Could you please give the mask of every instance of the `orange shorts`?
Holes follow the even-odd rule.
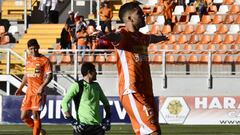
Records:
[[[22,102],[21,110],[29,110],[38,111],[42,111],[42,109],[43,109],[46,102],[46,95],[42,96],[38,95],[28,95],[26,94]]]
[[[160,131],[160,126],[158,122],[158,108],[156,104],[155,105],[154,97],[145,97],[142,95],[138,93],[128,93],[130,94],[123,95],[122,98],[121,103],[122,101],[123,106],[128,114],[130,118],[134,132],[136,133],[134,134],[149,134],[156,131]]]

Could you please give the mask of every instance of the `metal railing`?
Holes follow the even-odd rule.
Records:
[[[193,54],[200,56],[202,54],[193,53],[197,51],[192,50],[191,52],[182,50],[180,52],[182,53],[177,53],[172,50],[160,50],[157,52],[151,52],[148,54],[149,59],[150,67],[157,65],[159,67],[156,69],[151,71],[153,74],[162,76],[163,82],[163,88],[167,88],[167,79],[169,75],[187,75],[185,76],[194,75],[203,75],[207,77],[209,90],[212,88],[213,79],[213,75],[236,75],[240,72],[235,68],[240,66],[240,64],[235,63],[235,60],[231,63],[227,63],[213,64],[213,55],[217,54],[225,56],[226,55],[232,55],[237,58],[238,51],[233,51],[229,50],[227,54],[220,51],[215,51],[205,50],[201,52],[208,56],[208,60],[206,64],[196,63],[192,64],[187,60],[180,64],[177,62],[169,63],[167,59],[167,55],[176,55],[174,56],[183,55],[188,56]],[[85,58],[87,56],[94,56],[103,55],[106,59],[109,55],[113,55],[114,51],[112,50],[85,50],[85,54],[83,55],[83,50],[77,50],[71,51],[73,50],[64,49],[66,50],[40,50],[40,52],[48,57],[55,54],[57,58],[56,63],[52,64],[56,67],[60,67],[60,69],[55,68],[54,74],[67,74],[74,77],[72,78],[77,81],[81,73],[79,72],[80,66],[83,61],[79,60],[79,56],[82,56],[81,58]],[[107,68],[103,67],[109,63],[107,62],[98,62],[94,60],[90,61],[93,62],[97,65],[99,75],[117,75],[117,70],[115,64],[112,64],[109,69],[109,65]],[[2,50],[7,51],[6,74],[11,74],[10,62],[11,64],[11,55],[13,55],[20,59],[20,60],[25,62],[25,59],[10,49],[0,49]],[[71,62],[67,64],[62,64],[61,62],[64,55],[71,55]],[[156,63],[150,59],[156,55],[161,55],[162,59],[160,63]],[[219,69],[214,67],[216,66],[223,67],[227,66],[227,69]],[[200,69],[202,65],[204,65],[204,70]],[[179,67],[183,67],[183,70],[179,70]],[[196,68],[194,72],[194,67]],[[62,93],[64,93],[64,89]]]

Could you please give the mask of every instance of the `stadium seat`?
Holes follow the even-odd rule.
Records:
[[[224,15],[228,13],[229,9],[228,10],[228,5],[220,5],[219,9],[217,13],[218,14],[223,14]]]
[[[180,25],[174,25],[172,33],[175,34],[180,34],[182,31],[182,26]]]
[[[234,42],[234,38],[233,35],[226,34],[223,41],[223,44],[232,44]]]
[[[19,31],[18,26],[12,25],[11,27],[10,25],[8,32],[12,34],[12,35],[19,34]]]
[[[217,13],[217,6],[212,4],[211,4],[208,9],[208,14],[212,15]]]
[[[207,46],[207,50],[212,51],[216,50],[216,48],[214,44],[208,44]]]
[[[149,31],[149,25],[145,25],[145,26],[139,29],[139,31],[145,34],[149,33],[150,29]]]
[[[155,16],[151,15],[147,15],[149,16],[146,16],[146,21],[145,21],[147,25],[151,25],[155,23],[156,21],[156,20]]]
[[[94,56],[92,55],[86,55],[83,57],[83,61],[86,62],[94,62]]]
[[[184,13],[187,14],[192,14],[196,13],[196,7],[192,5],[188,5],[188,7],[187,5]]]
[[[205,31],[205,26],[202,24],[198,24],[195,30],[195,34],[203,34]]]
[[[234,22],[236,24],[240,24],[240,13],[236,18]]]
[[[240,44],[240,34],[238,34],[236,40],[235,39],[235,44]]]
[[[154,44],[152,44],[148,46],[148,51],[150,54],[154,54],[154,53],[158,52],[158,45]]]
[[[189,24],[191,24],[195,25],[199,23],[200,22],[200,18],[199,15],[192,15],[190,19]]]
[[[187,60],[186,61],[186,56],[182,55],[179,55],[177,58],[176,63],[179,64],[185,64]]]
[[[231,26],[230,24],[229,30],[227,34],[237,34],[240,30],[240,26],[237,24],[232,24]]]
[[[168,44],[175,44],[176,42],[176,36],[172,34],[168,36],[168,38],[169,40],[164,43]]]
[[[233,15],[229,14],[227,14],[224,19],[223,23],[228,24],[232,24],[234,21]]]
[[[234,4],[239,5],[240,5],[240,0],[235,0]]]
[[[202,35],[199,43],[202,44],[206,44],[210,43],[211,39],[211,37],[212,36],[208,35],[204,34],[206,35]]]
[[[201,19],[201,23],[203,24],[207,24],[211,23],[211,16],[209,15],[203,15]]]
[[[216,25],[212,24],[208,24],[210,25],[207,25],[206,29],[205,34],[214,34],[216,31],[217,30]]]
[[[200,61],[198,61],[198,57],[195,55],[193,54],[189,56],[188,63],[191,64],[196,64]]]
[[[78,55],[78,63],[82,63],[83,61],[83,60],[82,56]]]
[[[70,64],[72,62],[71,57],[69,54],[62,54],[62,58],[60,62],[60,64]]]
[[[184,44],[188,42],[187,35],[183,34],[179,35],[177,43],[180,44]]]
[[[192,45],[188,44],[184,45],[183,49],[185,54],[188,54],[192,52]]]
[[[96,55],[95,60],[95,62],[102,64],[105,63],[105,56],[100,54],[98,55]]]
[[[220,44],[222,41],[222,35],[218,34],[215,34],[212,39],[211,43],[214,44]]]
[[[200,54],[203,53],[204,48],[202,44],[197,44],[196,46],[195,44],[195,49],[194,53],[196,54]]]
[[[223,44],[222,44],[218,46],[218,51],[220,51],[216,53],[220,54],[225,54],[228,49],[227,45]]]
[[[172,48],[173,52],[172,53],[176,54],[177,52],[178,54],[181,48],[180,45],[176,44],[175,44],[171,46],[173,47]]]
[[[171,26],[169,25],[164,25],[162,29],[162,33],[165,34],[169,34],[171,31]]]
[[[169,49],[168,45],[164,44],[162,45],[161,45],[160,49],[163,50],[168,50]]]
[[[150,34],[160,34],[161,32],[161,26],[157,24],[153,24],[155,25],[152,25],[150,32]]]
[[[208,62],[208,55],[204,54],[203,53],[200,57],[199,63],[202,64],[207,64]]]
[[[49,59],[52,64],[57,64],[57,58],[55,54],[53,54],[49,56]]]
[[[230,50],[231,48],[231,53],[233,54],[237,53],[239,48],[238,45],[234,44],[235,45],[231,45]]]
[[[240,56],[239,54],[236,58],[235,62],[236,64],[240,64]]]
[[[116,63],[117,59],[115,54],[111,54],[107,56],[106,61],[108,63]]]
[[[155,24],[160,25],[164,25],[165,21],[165,19],[163,15],[161,15],[157,16],[157,18]]]
[[[215,64],[221,64],[222,63],[222,59],[221,55],[217,54],[214,54],[212,58],[212,63]]]
[[[148,1],[147,0],[146,5],[151,6],[155,6],[158,2],[158,0],[150,0],[152,1]]]
[[[153,60],[152,58],[152,63],[159,64],[163,63],[162,62],[162,55],[154,55]]]
[[[234,0],[224,0],[223,3],[223,4],[228,5],[232,5],[234,2]]]
[[[188,43],[193,44],[197,44],[199,42],[199,38],[198,35],[194,34],[193,33],[190,37],[189,41],[188,42]]]
[[[181,15],[184,11],[184,7],[181,5],[177,5],[174,9],[174,13],[173,11],[172,15],[181,16]]]
[[[205,1],[208,5],[212,4],[213,6],[213,0],[205,0]]]
[[[239,5],[231,5],[231,7],[228,13],[231,14],[238,14],[240,12]]]
[[[233,56],[228,54],[228,56],[227,54],[224,58],[224,62],[223,60],[224,64],[232,64],[234,61]]]
[[[218,34],[226,34],[228,31],[228,26],[224,24],[220,24],[217,31],[215,32]]]
[[[166,63],[169,64],[174,64],[175,63],[175,59],[173,55],[166,55]]]
[[[222,4],[223,2],[223,0],[213,0],[213,3],[216,4]]]
[[[223,22],[223,16],[221,15],[215,14],[217,15],[214,15],[212,22],[214,24],[219,24]]]
[[[194,26],[189,24],[186,24],[185,27],[184,32],[183,30],[183,34],[192,34],[194,31]]]

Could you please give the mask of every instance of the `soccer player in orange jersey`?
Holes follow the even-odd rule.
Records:
[[[26,94],[22,102],[21,111],[21,117],[22,121],[26,123],[30,128],[33,128],[33,135],[39,135],[44,134],[45,130],[41,129],[41,124],[40,113],[44,106],[46,98],[46,94],[44,89],[51,80],[52,78],[52,67],[48,58],[38,52],[40,47],[36,39],[30,39],[27,44],[30,55],[28,56],[25,67],[25,71],[24,76],[22,82],[20,86],[17,90],[15,94],[16,95],[20,95],[22,91],[22,89],[27,83],[28,87],[28,90],[27,88]],[[30,116],[31,112],[33,116],[33,120]]]
[[[119,16],[121,20],[125,23],[125,27],[118,32],[112,33],[102,37],[110,41],[114,44],[115,50],[117,57],[117,62],[119,85],[119,94],[120,100],[123,106],[126,110],[130,118],[132,125],[134,131],[136,135],[160,135],[161,133],[160,126],[158,122],[158,109],[157,105],[154,100],[153,90],[149,64],[148,59],[148,47],[150,43],[156,43],[162,41],[168,40],[167,36],[161,35],[147,35],[140,32],[139,31],[140,28],[145,26],[145,18],[144,14],[142,10],[137,2],[132,2],[123,4],[119,11]]]

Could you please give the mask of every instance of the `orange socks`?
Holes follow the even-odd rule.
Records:
[[[39,135],[40,134],[41,126],[41,120],[34,120],[33,134],[34,135]]]

